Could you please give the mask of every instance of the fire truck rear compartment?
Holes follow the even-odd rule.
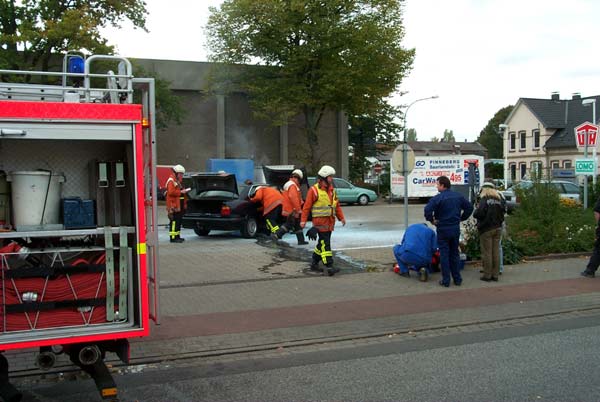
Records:
[[[66,336],[116,332],[141,326],[139,299],[140,290],[135,230],[134,197],[135,191],[134,168],[132,137],[132,124],[117,127],[106,126],[108,132],[124,132],[123,126],[128,126],[129,141],[110,141],[95,139],[74,139],[68,140],[46,139],[0,138],[0,169],[6,172],[46,170],[63,174],[65,179],[62,189],[62,198],[95,199],[95,206],[102,205],[106,211],[96,211],[96,221],[104,219],[103,225],[89,230],[65,230],[0,233],[0,245],[15,241],[24,247],[27,252],[2,253],[0,247],[0,265],[2,272],[0,279],[0,344],[40,339],[40,332],[51,338]],[[98,164],[105,162],[109,165],[122,162],[125,170],[123,181],[117,189],[109,180],[107,190],[98,186]],[[99,136],[102,130],[91,130],[92,138]],[[119,216],[109,209],[119,207]],[[116,192],[119,199],[117,204],[111,204],[115,197]],[[86,127],[78,137],[85,137]],[[126,291],[121,292],[121,284]],[[12,205],[13,210],[20,206]]]

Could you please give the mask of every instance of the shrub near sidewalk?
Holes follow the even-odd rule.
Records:
[[[516,191],[520,201],[520,206],[506,220],[507,230],[502,241],[504,264],[511,264],[518,263],[523,256],[589,251],[593,248],[595,223],[592,210],[583,211],[582,205],[572,200],[561,199],[556,191],[542,183],[536,183],[530,188]],[[479,239],[474,220],[470,219],[463,227],[464,249],[470,259],[480,259]]]
[[[507,218],[508,235],[522,251],[524,255],[540,255],[554,253],[561,253],[589,251],[593,248],[594,236],[594,219],[592,210],[584,211],[580,204],[569,200],[561,200],[557,192],[543,183],[536,183],[530,188],[516,191],[520,201],[520,206]]]

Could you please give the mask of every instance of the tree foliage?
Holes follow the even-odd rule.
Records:
[[[117,26],[125,20],[131,21],[135,27],[145,29],[146,8],[143,0],[19,0],[0,0],[0,64],[1,68],[20,69],[40,68],[47,71],[50,67],[53,55],[73,51],[88,53],[111,54],[113,49],[100,34],[99,28],[108,25]]]
[[[146,3],[142,0],[24,0],[0,0],[0,65],[2,69],[55,71],[62,71],[62,55],[70,51],[85,54],[113,54],[114,50],[100,34],[99,28],[109,25],[118,27],[122,22],[129,20],[136,27],[145,30]],[[156,119],[158,128],[165,128],[171,121],[179,124],[184,113],[178,98],[171,93],[168,82],[153,74],[149,74],[134,65],[134,74],[138,76],[147,76],[155,78],[157,113]],[[26,80],[33,78],[27,75]],[[101,66],[109,66],[100,62]]]
[[[395,91],[412,65],[415,51],[404,49],[401,44],[404,34],[402,22],[402,0],[261,0],[225,0],[219,9],[213,8],[206,28],[209,47],[212,51],[212,60],[229,64],[253,62],[263,67],[241,69],[242,73],[238,75],[236,85],[250,95],[250,102],[257,116],[266,117],[275,122],[281,122],[301,112],[304,117],[312,171],[317,169],[322,157],[319,146],[318,128],[324,113],[329,110],[342,110],[351,115],[369,114],[382,108],[385,98]]]
[[[503,134],[499,129],[499,125],[505,122],[513,107],[514,106],[509,105],[496,112],[492,119],[489,120],[488,123],[482,131],[477,139],[478,142],[487,148],[489,158],[503,158]]]
[[[416,129],[412,128],[411,128],[407,130],[407,141],[417,141],[417,133]]]
[[[390,105],[386,103],[381,109],[369,114],[349,116],[349,146],[354,150],[349,162],[350,170],[349,180],[363,180],[365,174],[371,166],[365,157],[378,157],[377,153],[376,144],[384,144],[392,146],[396,145],[398,141],[398,134],[401,127],[397,122],[397,118],[400,112],[398,108]]]
[[[453,130],[445,129],[441,140],[443,142],[454,142],[456,141],[453,133]]]

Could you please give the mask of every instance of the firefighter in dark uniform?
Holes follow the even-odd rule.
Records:
[[[312,215],[312,227],[307,233],[307,237],[312,240],[316,240],[318,235],[318,241],[313,253],[310,269],[314,271],[319,271],[319,262],[323,262],[330,277],[340,270],[333,266],[333,255],[330,244],[332,231],[334,230],[335,222],[336,217],[345,227],[346,221],[333,185],[333,178],[335,171],[331,166],[325,165],[318,172],[318,182],[308,190],[305,202],[303,207],[300,226],[304,228],[308,219],[309,215]]]
[[[187,200],[185,195],[190,189],[183,189],[182,180],[185,169],[183,166],[178,164],[172,168],[173,171],[167,180],[166,185],[166,206],[169,219],[169,235],[171,243],[182,243],[185,239],[181,238],[180,234],[183,215],[187,205]]]
[[[450,190],[452,184],[447,176],[440,176],[437,180],[437,187],[439,194],[430,199],[424,210],[425,219],[436,226],[437,237],[440,253],[442,273],[442,279],[439,283],[441,286],[450,287],[450,278],[452,277],[454,284],[459,287],[462,283],[462,278],[459,269],[459,252],[460,222],[468,219],[473,211],[473,207],[469,201],[459,193]]]

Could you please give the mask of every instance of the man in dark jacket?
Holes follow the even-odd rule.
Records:
[[[449,287],[451,275],[456,286],[460,286],[462,282],[462,278],[459,269],[459,252],[460,222],[468,219],[473,211],[473,205],[460,194],[450,190],[451,184],[449,178],[445,176],[440,176],[437,180],[437,187],[439,194],[432,198],[424,208],[425,219],[436,226],[440,253],[442,273],[442,278],[439,283],[442,286]]]
[[[596,224],[595,239],[594,243],[593,252],[590,258],[585,270],[581,272],[582,276],[590,278],[595,278],[595,273],[600,265],[600,199],[599,197],[594,207],[594,216]]]
[[[483,267],[483,275],[480,279],[487,282],[492,281],[498,281],[500,269],[500,246],[502,227],[506,209],[504,200],[496,189],[493,183],[485,182],[482,186],[478,205],[473,215],[477,220],[477,225],[480,241],[480,245]]]

